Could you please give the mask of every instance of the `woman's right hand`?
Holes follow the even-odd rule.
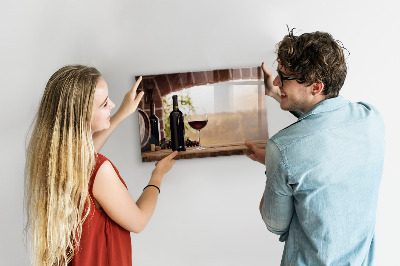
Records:
[[[175,160],[173,159],[178,153],[178,151],[175,151],[173,152],[161,160],[155,163],[156,167],[153,171],[153,177],[154,175],[158,175],[162,176],[168,172],[172,167],[175,162]]]
[[[261,67],[264,73],[264,79],[265,91],[265,95],[272,97],[279,102],[281,102],[281,96],[279,87],[273,85],[274,77],[271,72],[267,69],[263,61]]]
[[[142,81],[142,76],[140,76],[133,86],[126,94],[116,114],[118,114],[117,113],[121,115],[122,119],[124,119],[133,113],[134,113],[138,106],[141,100],[144,95],[144,92],[142,91],[138,94],[136,95],[137,90],[141,81]]]

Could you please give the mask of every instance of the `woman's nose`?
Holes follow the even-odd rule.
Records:
[[[110,105],[109,103],[110,109],[112,109],[116,106],[115,105],[110,99]]]

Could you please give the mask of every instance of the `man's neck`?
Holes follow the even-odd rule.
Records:
[[[326,100],[326,96],[324,95],[319,94],[314,96],[313,97],[313,98],[309,103],[305,109],[307,110],[299,110],[304,113],[311,109],[316,105],[325,100]]]

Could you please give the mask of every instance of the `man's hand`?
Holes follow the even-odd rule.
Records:
[[[250,141],[246,141],[245,144],[250,150],[254,152],[254,154],[246,155],[248,157],[253,160],[258,162],[264,165],[265,163],[265,149],[261,149],[256,147],[254,143]]]
[[[268,70],[263,62],[261,66],[262,69],[264,73],[264,79],[265,91],[265,95],[267,95],[273,98],[279,102],[280,104],[281,100],[281,96],[279,87],[273,85],[274,77],[270,71]]]

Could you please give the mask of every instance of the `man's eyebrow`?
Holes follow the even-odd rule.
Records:
[[[291,75],[293,74],[290,74],[284,73],[277,68],[277,70],[278,74],[283,75],[281,76],[286,77]]]

